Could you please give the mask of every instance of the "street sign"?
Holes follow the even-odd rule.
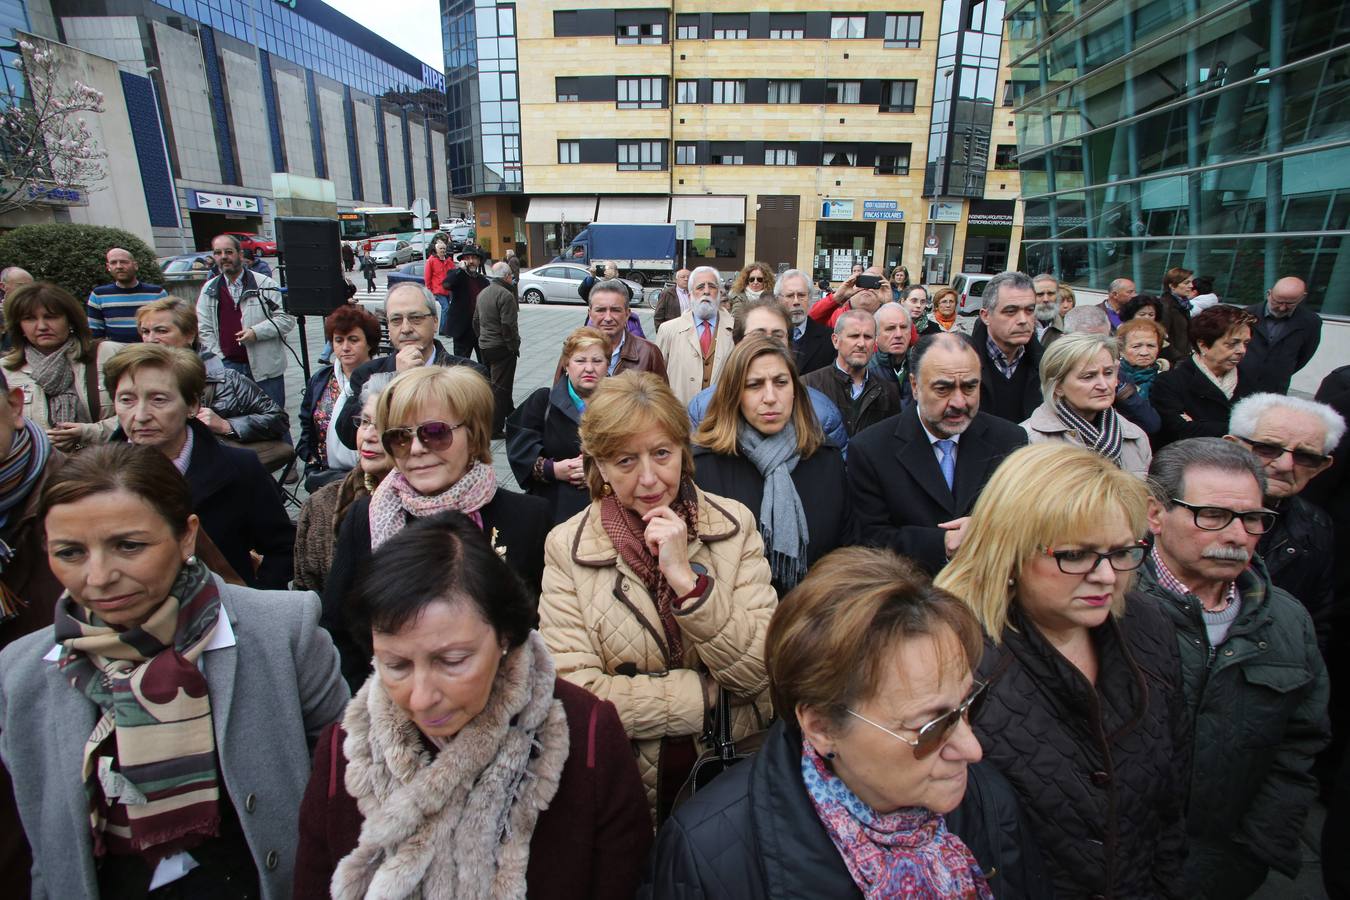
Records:
[[[432,222],[430,218],[427,218],[414,218],[413,223],[414,230],[422,231],[432,229]]]
[[[934,256],[938,255],[939,249],[938,238],[936,234],[931,234],[926,237],[923,254],[926,256]]]
[[[676,240],[695,240],[695,229],[696,225],[695,220],[683,219],[676,221]]]
[[[410,208],[414,216],[420,219],[424,219],[428,217],[431,210],[431,206],[429,200],[424,197],[418,197],[413,202]]]

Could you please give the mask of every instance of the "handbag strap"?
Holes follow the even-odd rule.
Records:
[[[715,735],[716,747],[719,757],[725,761],[729,762],[735,759],[735,746],[733,741],[730,703],[728,693],[725,688],[719,685],[716,709]]]
[[[85,364],[85,385],[87,402],[92,422],[97,423],[102,419],[100,400],[98,354],[103,340],[99,339],[92,342],[88,360]]]

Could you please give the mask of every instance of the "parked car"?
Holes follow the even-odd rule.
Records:
[[[278,251],[276,242],[262,237],[254,233],[226,231],[222,233],[232,236],[239,241],[241,250],[252,250],[260,256],[275,256]]]
[[[521,272],[519,282],[519,296],[523,302],[533,304],[556,302],[580,304],[584,302],[578,292],[581,283],[589,273],[583,266],[561,263],[551,263]],[[645,301],[643,285],[627,279],[621,279],[629,288],[633,299],[632,306],[641,306]]]
[[[983,304],[982,298],[986,285],[994,276],[989,274],[977,273],[960,273],[955,276],[952,283],[952,287],[958,294],[958,311],[960,315],[972,316],[978,314]]]
[[[396,270],[387,274],[387,285],[390,290],[399,283],[408,282],[419,284],[423,284],[424,278],[425,261],[415,261],[398,266]]]
[[[163,280],[165,284],[180,282],[205,280],[212,268],[213,258],[209,252],[197,252],[162,258],[158,261],[164,276]]]
[[[448,233],[451,241],[461,245],[471,244],[474,242],[476,235],[474,226],[469,224],[451,226]]]
[[[414,251],[408,241],[391,239],[380,242],[372,248],[371,253],[378,267],[390,267],[413,261]]]

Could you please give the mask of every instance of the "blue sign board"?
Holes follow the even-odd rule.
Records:
[[[888,200],[864,200],[862,218],[866,220],[885,221],[903,221],[904,217],[903,210],[899,209],[898,201]]]

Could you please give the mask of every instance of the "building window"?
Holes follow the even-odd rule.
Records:
[[[823,153],[822,161],[822,165],[830,167],[852,167],[857,165],[857,152],[827,151]]]
[[[646,77],[644,78],[620,78],[616,79],[617,95],[617,104],[620,109],[661,108],[665,107],[664,86],[664,79],[659,77]]]
[[[1017,145],[998,144],[996,147],[994,168],[997,170],[1017,170],[1018,166],[1017,161]]]
[[[697,80],[679,80],[676,85],[677,89],[676,102],[682,104],[692,104],[697,103]]]
[[[881,112],[913,113],[915,109],[915,102],[917,87],[917,80],[898,80],[883,82]]]
[[[579,102],[579,79],[574,77],[555,77],[556,102]]]
[[[865,37],[866,15],[832,15],[831,20],[831,39],[861,39]]]
[[[771,104],[795,104],[800,102],[801,83],[797,81],[778,81],[770,80],[767,84],[767,102]]]
[[[663,43],[664,27],[663,23],[645,23],[639,24],[618,25],[616,29],[616,43],[623,45],[641,44],[650,45]]]
[[[579,141],[558,141],[558,160],[559,164],[575,164],[580,162],[579,155]]]
[[[765,152],[765,165],[774,166],[793,166],[797,165],[798,159],[798,151],[794,149],[782,148],[768,148]]]
[[[699,29],[699,15],[678,15],[676,20],[677,26],[677,40],[697,40],[700,38]]]
[[[696,143],[676,143],[675,161],[677,165],[696,165]]]
[[[715,14],[712,19],[713,33],[713,40],[743,40],[748,38],[748,15],[742,14]]]
[[[664,149],[665,141],[641,141],[639,142],[622,142],[618,144],[618,171],[659,171],[665,169]]]
[[[833,104],[856,104],[860,102],[861,90],[861,81],[826,81],[825,102]]]
[[[1010,80],[1006,80],[1003,85],[1002,106],[1007,107],[1014,107],[1014,99],[1013,82]]]
[[[711,158],[712,165],[744,165],[744,157],[743,153],[714,153]]]
[[[901,149],[897,152],[892,154],[882,154],[878,156],[874,173],[878,175],[908,175],[910,166],[910,150],[909,145],[900,145]]]
[[[573,36],[578,34],[579,19],[578,12],[574,10],[558,11],[553,12],[554,24],[554,33],[556,37],[567,36]]]
[[[769,21],[769,38],[773,40],[800,40],[804,38],[805,32],[805,14],[797,13],[771,13]]]
[[[745,102],[745,91],[746,85],[745,81],[735,81],[713,80],[712,85],[712,104],[740,104]]]
[[[921,13],[901,13],[887,15],[885,20],[884,47],[891,48],[920,48],[920,43],[923,17]]]

